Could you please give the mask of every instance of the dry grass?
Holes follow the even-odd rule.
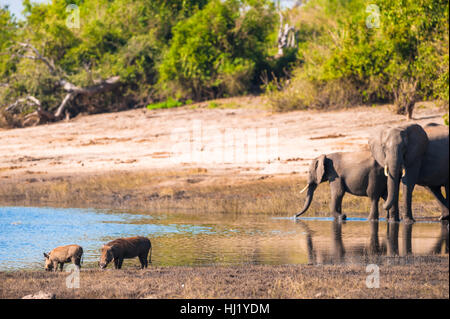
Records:
[[[36,180],[5,181],[0,184],[0,203],[4,205],[25,206],[50,206],[137,209],[157,211],[188,211],[233,214],[268,214],[278,216],[291,216],[303,207],[305,195],[299,193],[305,184],[305,180],[295,175],[261,176],[239,176],[213,175],[203,168],[147,172],[122,172],[99,175],[61,177]],[[421,187],[417,187],[414,193],[414,209],[416,217],[440,217],[439,208],[433,197]],[[316,191],[313,202],[307,215],[328,216],[330,195],[328,183],[322,183]],[[343,202],[343,210],[347,215],[368,213],[370,200],[364,197],[358,197],[347,194]]]
[[[380,288],[368,289],[365,284],[367,275],[365,265],[297,265],[263,266],[250,265],[227,267],[210,266],[206,267],[152,267],[147,270],[130,269],[101,271],[97,270],[81,270],[79,289],[67,289],[65,283],[67,273],[49,273],[42,271],[0,272],[0,298],[19,298],[41,290],[57,294],[55,298],[449,298],[449,285],[448,258],[442,258],[442,262],[434,263],[420,263],[413,265],[380,265]]]

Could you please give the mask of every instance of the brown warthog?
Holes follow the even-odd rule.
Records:
[[[65,262],[73,262],[76,266],[81,267],[81,261],[83,250],[81,246],[77,245],[65,245],[67,246],[62,246],[55,248],[49,253],[44,253],[45,259],[45,270],[50,271],[52,270],[57,271],[58,263],[62,272],[63,268]]]
[[[102,252],[99,264],[100,268],[102,269],[106,268],[108,264],[112,261],[114,261],[115,269],[121,269],[122,264],[124,258],[130,258],[139,257],[141,265],[141,269],[148,266],[148,262],[151,263],[151,249],[152,249],[150,240],[148,238],[137,236],[139,237],[123,238],[119,238],[112,241],[102,246]],[[147,257],[149,254],[150,250],[150,255],[147,263]]]

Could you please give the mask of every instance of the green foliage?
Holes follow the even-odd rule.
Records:
[[[151,110],[160,109],[164,109],[178,107],[183,105],[183,103],[177,100],[175,100],[171,98],[170,98],[163,102],[155,103],[147,105],[147,109]]]
[[[0,52],[5,52],[10,45],[15,41],[17,36],[18,26],[9,12],[6,7],[0,7]],[[9,76],[15,72],[15,65],[10,60],[8,56],[0,53],[0,83],[3,83],[5,78]]]
[[[219,106],[219,104],[215,102],[211,102],[208,104],[208,108],[212,109],[220,107]]]
[[[160,67],[160,83],[189,97],[197,99],[204,97],[214,97],[240,94],[251,88],[256,82],[261,71],[267,65],[268,51],[269,47],[274,46],[268,40],[270,33],[274,31],[275,19],[272,6],[269,1],[246,1],[228,0],[224,1],[212,0],[203,10],[199,11],[191,17],[178,23],[175,27],[171,45]]]
[[[44,109],[50,111],[55,110],[66,94],[57,84],[61,77],[78,86],[90,86],[99,80],[120,75],[121,87],[113,92],[103,94],[97,97],[82,99],[78,98],[71,102],[71,108],[78,111],[90,111],[93,105],[104,111],[126,108],[136,105],[145,105],[157,98],[154,85],[158,79],[158,66],[172,38],[172,27],[180,21],[186,19],[206,5],[207,0],[173,0],[169,1],[123,0],[105,0],[91,1],[55,0],[48,3],[36,3],[29,0],[24,0],[26,21],[19,26],[14,22],[6,8],[0,9],[0,83],[7,82],[9,87],[0,89],[1,108],[26,95],[32,95],[40,100]],[[57,73],[52,72],[42,61],[18,57],[17,53],[28,54],[17,43],[19,42],[29,43],[56,66]],[[66,9],[69,4],[75,4],[79,7],[80,21],[80,28],[69,28],[66,23],[69,13]]]
[[[30,95],[40,99],[43,110],[54,111],[67,93],[60,85],[62,78],[80,87],[91,86],[100,80],[119,75],[121,84],[118,89],[92,97],[78,97],[70,101],[70,108],[74,113],[108,111],[146,105],[150,109],[176,107],[182,101],[202,100],[258,92],[263,88],[276,109],[323,108],[394,101],[405,84],[414,83],[411,99],[438,99],[448,106],[449,96],[449,75],[448,0],[373,0],[380,10],[380,28],[367,28],[366,21],[370,13],[366,12],[368,2],[364,0],[310,0],[303,6],[283,11],[285,21],[295,25],[298,48],[286,49],[282,57],[275,57],[277,50],[278,15],[272,0],[57,0],[41,3],[25,0],[25,21],[16,21],[6,7],[0,8],[0,111],[18,99]],[[65,23],[70,13],[66,9],[69,4],[77,4],[80,15],[80,28],[71,28]],[[25,50],[19,43],[29,43],[55,67],[53,71],[42,60],[23,57],[34,52]],[[24,115],[34,111],[37,106],[25,105],[19,111]]]
[[[423,0],[419,1],[409,0],[400,1],[380,0],[372,2],[379,7],[379,27],[368,28],[366,22],[372,12],[366,12],[368,2],[361,0],[348,1],[344,0],[312,0],[300,11],[290,13],[296,21],[297,28],[302,30],[298,36],[300,42],[299,49],[299,56],[302,62],[296,71],[291,84],[282,91],[269,95],[276,108],[283,109],[284,94],[297,101],[291,102],[289,108],[311,108],[335,106],[349,106],[354,104],[393,101],[403,84],[417,82],[416,95],[418,99],[438,98],[448,104],[448,15],[449,1]],[[347,93],[339,95],[341,86],[346,87]],[[330,98],[330,94],[336,94],[341,98]]]

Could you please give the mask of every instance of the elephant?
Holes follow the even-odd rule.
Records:
[[[442,212],[441,215],[440,220],[449,220],[449,136],[449,129],[447,126],[431,123],[423,127],[427,134],[429,141],[422,163],[417,184],[424,187],[430,191],[437,200]],[[445,199],[440,190],[443,186],[445,189]]]
[[[412,211],[412,194],[416,184],[424,186],[430,190],[439,202],[443,210],[442,218],[448,218],[448,203],[441,194],[440,188],[445,185],[448,198],[448,128],[435,124],[428,125],[424,128],[417,124],[408,124],[395,127],[383,127],[373,136],[369,140],[369,145],[373,156],[379,165],[384,166],[384,173],[387,177],[387,183],[388,195],[383,207],[388,210],[394,205],[398,207],[400,180],[404,185],[403,189],[405,209],[403,216],[404,222],[414,222]],[[400,220],[397,209],[392,217],[396,221]]]
[[[364,150],[355,152],[339,152],[321,156],[313,160],[310,166],[307,185],[302,191],[308,190],[305,204],[301,212],[297,213],[295,217],[299,217],[307,211],[312,201],[315,189],[322,182],[329,181],[331,192],[331,198],[330,209],[332,214],[339,219],[344,219],[347,217],[342,214],[342,199],[346,192],[358,196],[368,196],[371,200],[371,208],[369,218],[371,220],[378,220],[379,216],[378,203],[380,198],[386,199],[387,193],[387,179],[383,173],[383,167],[377,164],[370,151]],[[387,211],[389,219],[391,213],[398,215],[398,207],[396,206]]]

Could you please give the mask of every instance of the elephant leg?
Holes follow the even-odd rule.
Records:
[[[374,221],[379,219],[379,208],[378,210],[379,198],[377,197],[373,197],[375,198],[371,198],[371,210],[369,216],[369,220]]]
[[[405,208],[405,212],[403,218],[404,222],[408,223],[415,222],[412,212],[412,196],[417,179],[419,173],[420,165],[416,165],[408,169],[408,173],[406,175],[403,180],[403,192]]]
[[[390,216],[388,221],[391,222],[399,222],[400,220],[400,216],[398,207],[395,208],[390,210]]]
[[[387,210],[386,211],[387,215],[386,216],[386,220],[389,222],[399,222],[400,220],[399,214],[398,203],[396,202],[394,202],[391,208]],[[385,202],[387,198],[387,194],[383,195],[383,199]]]
[[[337,218],[340,219],[344,219],[347,217],[346,216],[342,214],[342,200],[344,196],[345,192],[345,191],[342,186],[340,179],[336,179],[336,180],[331,183],[330,182],[331,196],[330,209],[331,213]]]
[[[416,184],[408,184],[404,185],[404,190],[405,210],[403,218],[404,222],[409,223],[415,222],[412,212],[412,195],[415,185]]]
[[[398,206],[398,202],[397,202],[393,204],[393,205],[390,209],[388,213],[389,215],[388,221],[391,222],[399,222],[400,220],[399,210]]]
[[[441,220],[446,218],[447,217],[448,219],[449,212],[449,208],[446,200],[443,196],[441,192],[441,187],[439,186],[430,186],[432,187],[426,186],[428,187],[424,187],[431,192],[436,199],[437,200],[442,212],[441,215]]]

